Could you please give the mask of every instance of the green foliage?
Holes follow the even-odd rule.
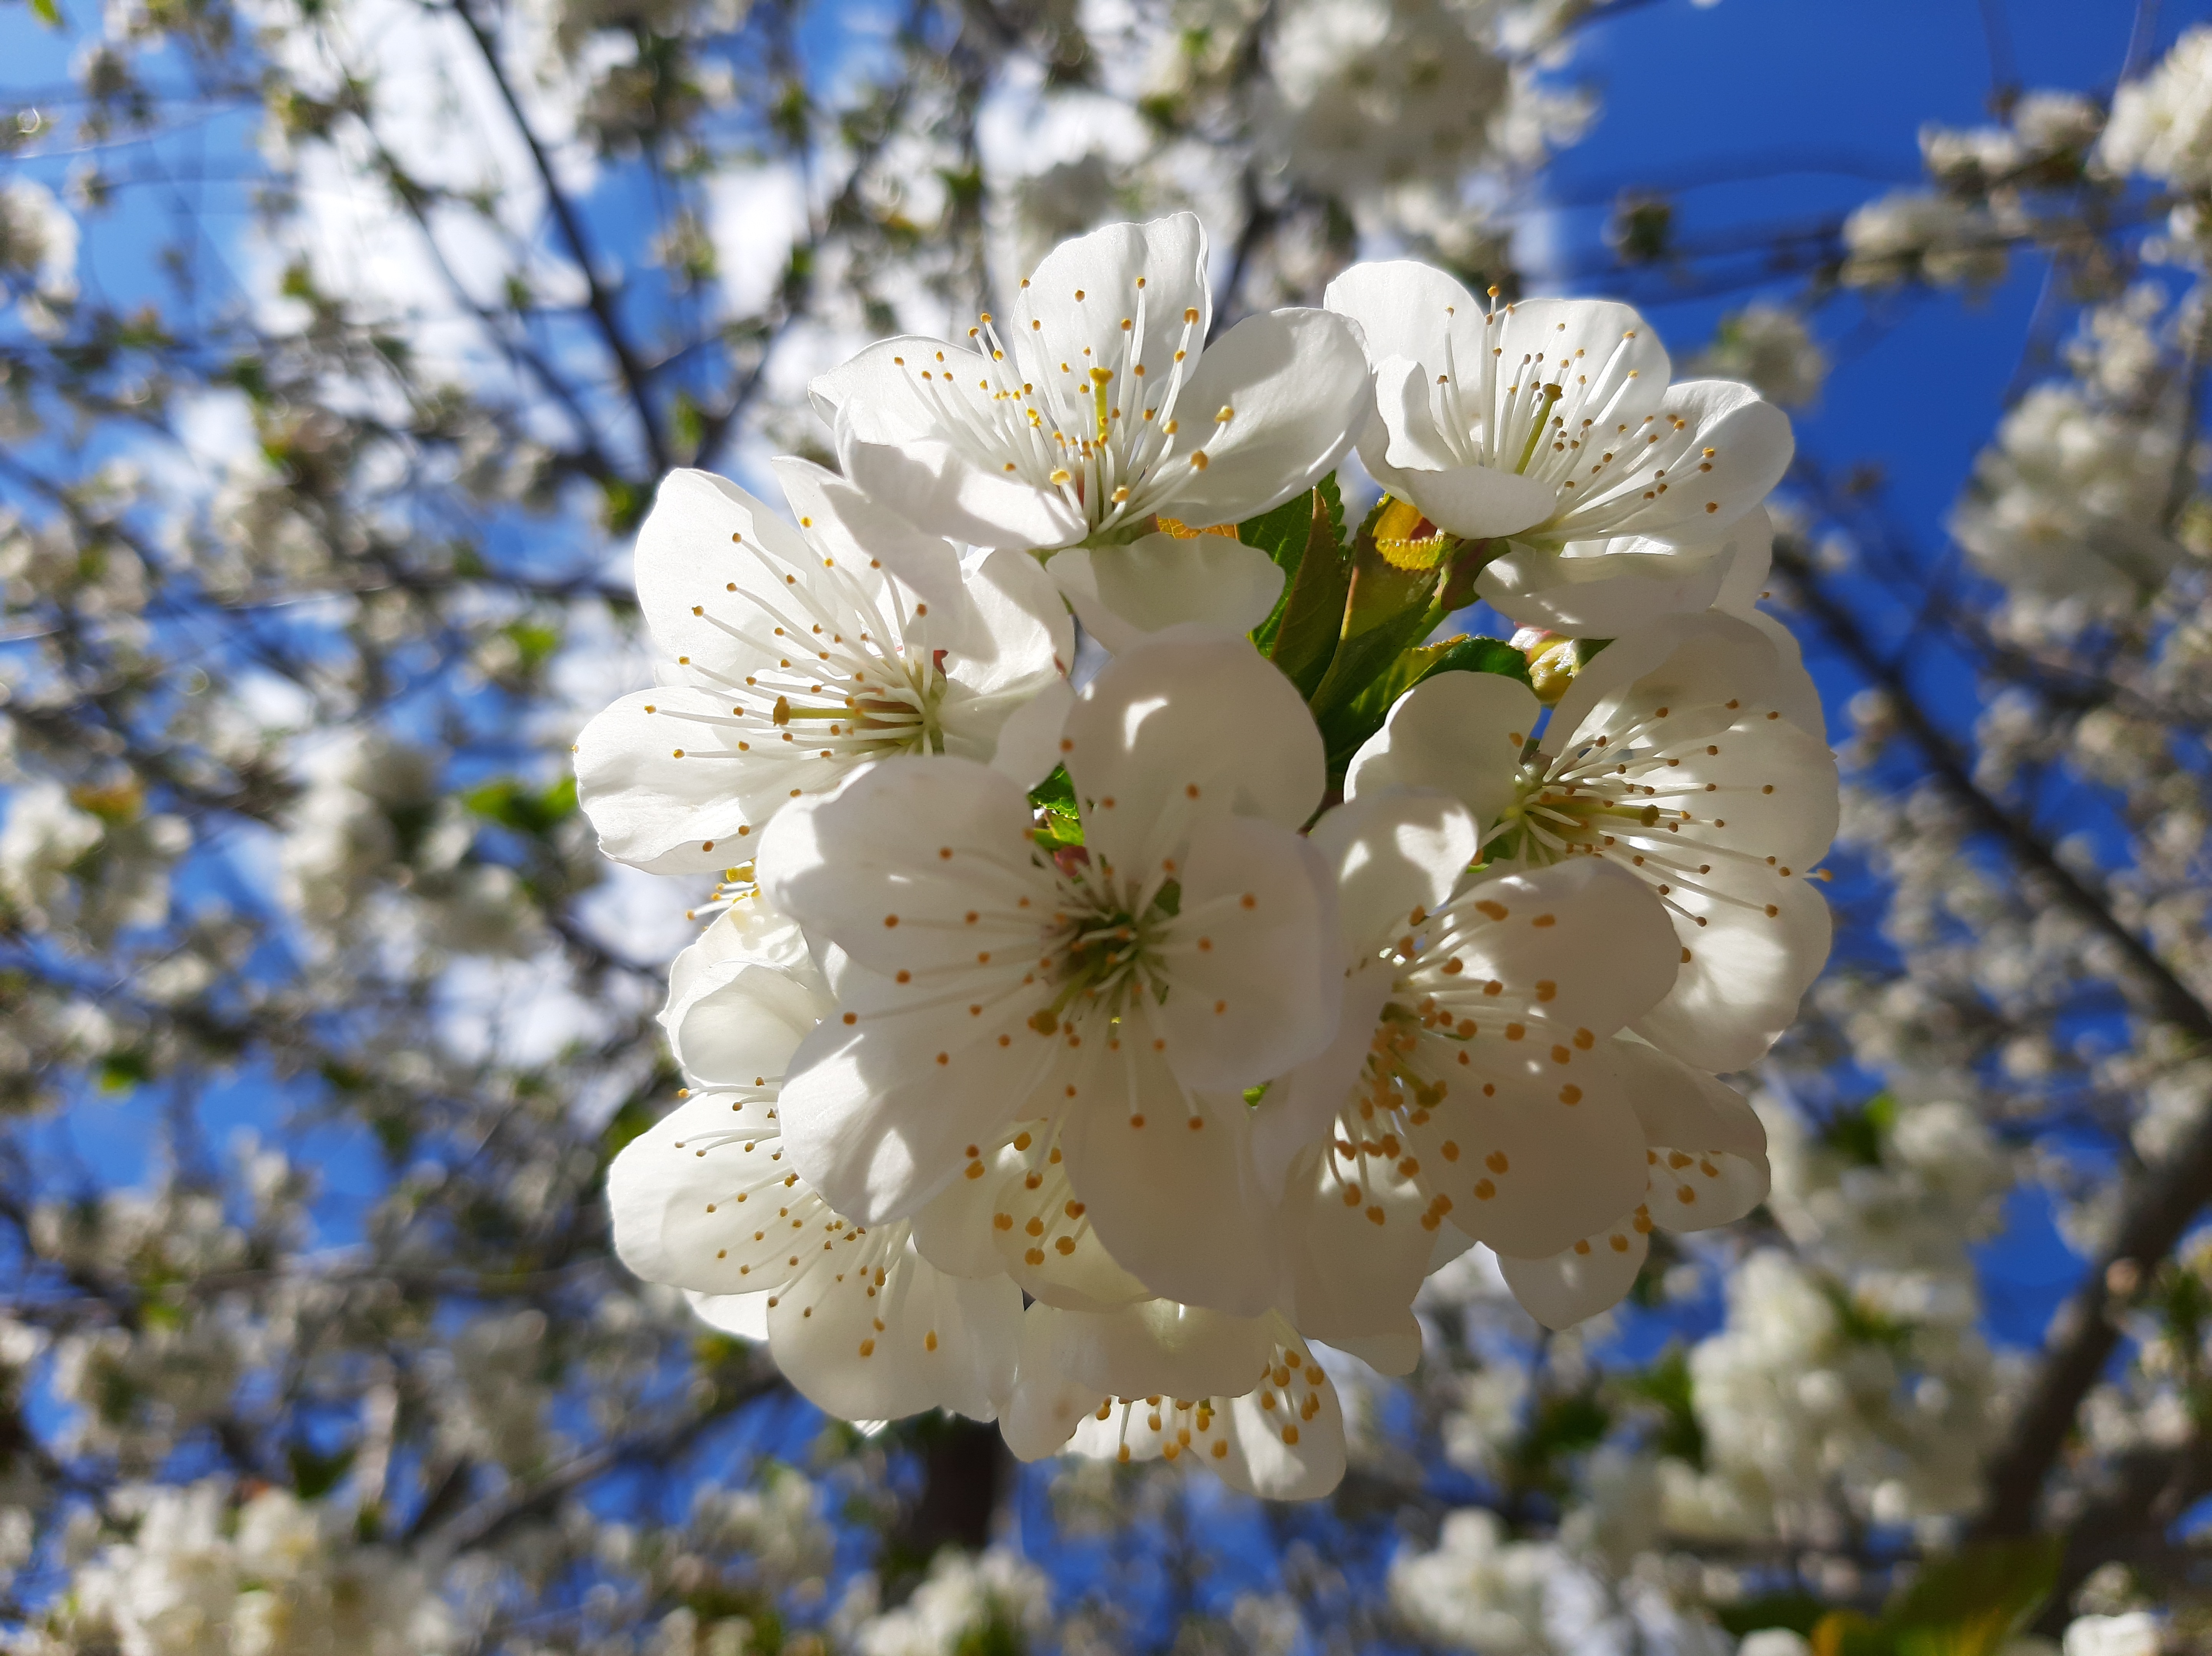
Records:
[[[1269,637],[1264,651],[1310,700],[1328,671],[1340,637],[1352,574],[1350,556],[1341,540],[1340,503],[1332,506],[1334,490],[1316,489],[1309,498],[1308,537],[1276,616],[1262,625]]]
[[[1808,1637],[1829,1612],[1824,1602],[1809,1593],[1795,1592],[1762,1596],[1718,1607],[1715,1613],[1723,1629],[1739,1638],[1755,1631],[1781,1628]]]
[[[1925,1564],[1877,1619],[1854,1610],[1832,1610],[1814,1623],[1808,1633],[1816,1656],[1995,1656],[2032,1621],[2056,1586],[2063,1543],[2057,1536],[1981,1543]],[[1760,1626],[1802,1626],[1798,1621],[1779,1619],[1751,1623],[1738,1617],[1727,1620],[1731,1632]],[[1808,1601],[1793,1598],[1778,1606],[1795,1616]]]
[[[1315,539],[1324,512],[1327,519],[1326,539],[1332,544],[1340,544],[1341,502],[1334,472],[1309,493],[1292,497],[1271,511],[1237,525],[1238,541],[1265,551],[1285,573],[1284,587],[1273,612],[1251,635],[1263,654],[1270,654],[1291,600],[1309,543]]]
[[[314,1500],[331,1491],[349,1472],[356,1457],[351,1446],[325,1455],[303,1444],[296,1442],[288,1447],[287,1458],[295,1491],[303,1500]]]
[[[118,1049],[103,1055],[100,1061],[97,1072],[97,1085],[100,1093],[112,1095],[127,1093],[152,1078],[153,1073],[150,1061],[144,1052],[131,1049]]]
[[[1040,844],[1049,849],[1083,844],[1082,830],[1072,780],[1064,766],[1060,766],[1028,794],[1030,802],[1042,819],[1032,831]]]
[[[1882,1142],[1895,1122],[1898,1106],[1894,1096],[1885,1091],[1875,1095],[1859,1109],[1838,1111],[1823,1127],[1822,1138],[1826,1146],[1857,1166],[1881,1166]]]
[[[501,779],[482,785],[462,795],[464,803],[473,814],[533,837],[544,836],[579,809],[574,776],[565,775],[540,791],[513,779]]]
[[[1660,1422],[1650,1446],[1661,1455],[1680,1459],[1701,1470],[1705,1466],[1705,1436],[1693,1408],[1693,1389],[1686,1350],[1675,1344],[1649,1368],[1630,1378],[1626,1386],[1631,1396],[1657,1407]]]

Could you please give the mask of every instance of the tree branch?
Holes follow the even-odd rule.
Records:
[[[551,162],[526,113],[499,58],[495,40],[465,0],[454,0],[453,9],[475,41],[482,59],[530,154],[547,198],[549,210],[568,244],[586,285],[587,304],[615,363],[639,421],[651,468],[656,477],[670,467],[665,441],[648,396],[647,377],[621,329],[613,295],[599,280],[591,248],[574,206],[556,180]]]
[[[2170,1154],[2130,1181],[2118,1205],[2120,1221],[2113,1240],[2054,1321],[2045,1359],[1987,1471],[1977,1533],[1999,1537],[2028,1531],[2045,1478],[2058,1458],[2079,1408],[2118,1343],[2120,1331],[2112,1314],[2114,1294],[2132,1291],[2174,1248],[2191,1220],[2212,1195],[2212,1113],[2208,1113]],[[1890,694],[1899,725],[1927,758],[1930,775],[1981,831],[1993,837],[2051,896],[2117,947],[2162,1017],[2212,1050],[2212,1012],[2139,935],[2118,920],[2101,892],[2063,865],[2035,831],[1980,788],[1950,739],[1928,715],[1899,667],[1877,649],[1855,615],[1820,588],[1802,553],[1778,542],[1774,565],[1791,580],[1802,606],[1863,676]]]

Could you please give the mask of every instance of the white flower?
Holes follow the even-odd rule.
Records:
[[[811,384],[816,407],[836,426],[844,474],[926,529],[985,547],[1049,550],[1137,528],[1158,513],[1197,526],[1238,522],[1312,486],[1347,453],[1365,416],[1369,377],[1355,331],[1324,311],[1288,309],[1249,317],[1208,346],[1212,310],[1205,234],[1194,216],[1181,214],[1141,225],[1112,225],[1060,246],[1024,282],[1006,335],[988,315],[969,334],[972,347],[911,336],[879,343]]]
[[[635,548],[639,599],[670,682],[623,697],[594,718],[577,740],[580,799],[610,856],[661,873],[702,872],[738,863],[758,831],[789,800],[830,792],[860,764],[893,753],[943,753],[997,764],[1025,787],[1049,770],[1073,639],[1062,604],[1033,560],[1014,554],[989,557],[966,575],[951,546],[912,527],[820,467],[785,459],[775,468],[800,521],[796,532],[741,489],[705,472],[678,471],[665,479]]]
[[[1822,740],[1793,723],[1784,709],[1802,702],[1802,669],[1789,668],[1759,628],[1729,615],[1674,616],[1617,641],[1582,670],[1551,716],[1533,758],[1519,758],[1540,709],[1532,691],[1498,675],[1440,673],[1399,699],[1381,731],[1355,755],[1346,782],[1351,797],[1379,788],[1431,786],[1455,793],[1486,827],[1514,836],[1504,851],[1524,867],[1593,855],[1633,873],[1666,903],[1680,944],[1680,971],[1666,999],[1632,1026],[1638,1034],[1697,1068],[1723,1073],[1754,1062],[1795,1017],[1799,999],[1826,959],[1832,926],[1826,904],[1804,876],[1827,850],[1837,825],[1839,795],[1834,761]],[[1510,782],[1514,798],[1496,819],[1486,815]]]
[[[880,1421],[941,1407],[988,1420],[1012,1386],[1022,1297],[1005,1277],[969,1282],[945,1275],[915,1251],[908,1224],[861,1227],[840,1216],[793,1171],[783,1140],[778,1095],[789,1056],[834,1004],[793,926],[753,898],[725,912],[674,964],[664,1025],[692,1088],[680,1106],[623,1148],[608,1173],[617,1252],[638,1276],[686,1288],[702,1317],[726,1330],[767,1342],[785,1376],[817,1406],[847,1419]]]
[[[2139,1610],[2115,1616],[2085,1616],[2075,1618],[2064,1631],[2062,1656],[2157,1656],[2164,1644],[2160,1618],[2148,1611]]]
[[[106,831],[100,819],[76,807],[59,782],[43,779],[16,783],[9,795],[4,829],[0,827],[0,888],[26,930],[42,933],[50,924],[47,910],[63,906],[68,897],[71,868],[100,844]]]
[[[1739,1221],[1767,1196],[1770,1181],[1764,1129],[1747,1100],[1711,1075],[1692,1068],[1643,1042],[1620,1038],[1608,1050],[1632,1102],[1645,1141],[1646,1187],[1636,1206],[1547,1258],[1522,1258],[1500,1251],[1499,1269],[1519,1303],[1547,1328],[1562,1329],[1611,1307],[1627,1294],[1647,1257],[1649,1233],[1655,1227],[1682,1233],[1708,1229]]]
[[[1298,829],[1320,801],[1325,776],[1322,740],[1295,688],[1243,641],[1194,628],[1161,634],[1116,658],[1085,689],[1060,743],[1080,806],[1085,846],[1054,858],[1032,838],[1030,805],[1018,785],[972,763],[894,759],[874,766],[832,798],[786,811],[770,829],[759,863],[764,890],[838,959],[831,977],[841,1009],[794,1057],[785,1120],[798,1166],[839,1209],[866,1224],[913,1213],[1021,1121],[1009,1154],[1033,1158],[1032,1207],[1009,1240],[1020,1267],[1057,1272],[1091,1234],[1151,1292],[1254,1314],[1269,1306],[1263,1203],[1248,1189],[1245,1088],[1328,1044],[1339,994],[1333,892]],[[1041,1299],[1060,1294],[1048,1280],[1024,1275],[1023,1287]]]
[[[1419,1634],[1444,1646],[1504,1656],[1543,1656],[1555,1648],[1547,1632],[1548,1602],[1571,1567],[1564,1553],[1553,1543],[1506,1541],[1499,1518],[1483,1509],[1464,1509],[1447,1517],[1436,1549],[1424,1554],[1403,1553],[1392,1562],[1388,1585],[1392,1605]]]
[[[904,1605],[872,1619],[859,1629],[854,1642],[861,1656],[952,1656],[977,1647],[998,1648],[994,1635],[1019,1649],[1040,1645],[1050,1630],[1050,1580],[1036,1566],[1003,1547],[993,1546],[976,1557],[947,1546],[932,1561],[929,1573]]]
[[[1830,360],[1796,309],[1769,301],[1756,301],[1722,318],[1713,343],[1696,365],[1706,374],[1747,381],[1778,405],[1796,407],[1812,402],[1818,395],[1830,368]]]
[[[1156,1299],[1105,1312],[1074,1312],[1035,1303],[1024,1316],[1020,1375],[1001,1425],[1009,1448],[1030,1461],[1060,1451],[1121,1462],[1192,1458],[1235,1489],[1273,1500],[1312,1499],[1328,1494],[1340,1482],[1346,1462],[1343,1415],[1336,1389],[1310,1345],[1279,1314],[1231,1318]]]
[[[76,266],[80,233],[76,221],[49,189],[33,181],[18,178],[0,187],[0,278],[19,291],[21,317],[33,332],[46,338],[58,335],[64,323],[57,308],[72,303],[79,292]]]
[[[1987,285],[2002,278],[2007,265],[2006,228],[1984,206],[1942,192],[1900,189],[1860,206],[1846,220],[1842,232],[1847,255],[1840,272],[1841,281],[1850,286],[1887,286],[1919,277],[1936,285]]]
[[[1466,811],[1431,794],[1366,795],[1322,819],[1312,837],[1340,875],[1339,906],[1349,961],[1338,1039],[1328,1052],[1279,1083],[1255,1111],[1255,1148],[1266,1172],[1287,1166],[1279,1303],[1302,1331],[1398,1369],[1417,1354],[1409,1305],[1451,1227],[1504,1252],[1537,1258],[1556,1253],[1633,1208],[1647,1189],[1647,1143],[1608,1038],[1661,1002],[1674,982],[1677,947],[1664,908],[1629,873],[1587,858],[1526,874],[1455,883],[1479,837]]]
[[[2163,584],[2182,551],[2160,526],[2176,474],[2177,444],[2166,421],[2136,419],[2094,405],[2076,386],[2037,386],[2006,415],[1991,445],[1977,460],[1971,487],[1952,515],[1951,531],[1984,570],[2012,588],[2059,598],[2079,595],[2107,603],[2126,602]]]
[[[2098,152],[2098,161],[2112,173],[2140,174],[2163,180],[2184,191],[2201,191],[2212,185],[2212,28],[2200,26],[2186,31],[2151,74],[2118,88]]]
[[[1325,303],[1360,323],[1375,372],[1378,417],[1361,440],[1361,457],[1378,481],[1443,530],[1465,538],[1509,538],[1553,551],[1579,540],[1639,534],[1673,545],[1707,541],[1759,502],[1784,472],[1794,449],[1788,418],[1746,386],[1717,380],[1669,384],[1669,357],[1643,320],[1628,307],[1601,301],[1539,300],[1486,311],[1456,280],[1419,263],[1401,261],[1355,265],[1330,285]]]
[[[1294,175],[1353,203],[1373,198],[1379,186],[1433,178],[1455,186],[1492,143],[1494,123],[1514,92],[1510,71],[1492,36],[1492,8],[1451,0],[1401,0],[1385,5],[1307,0],[1284,7],[1269,46],[1267,76],[1252,77],[1263,106],[1261,144]]]

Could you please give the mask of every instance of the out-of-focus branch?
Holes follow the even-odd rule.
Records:
[[[656,477],[670,467],[665,443],[648,393],[646,375],[621,326],[613,295],[599,277],[590,243],[572,202],[559,184],[551,162],[517,95],[499,56],[496,42],[465,0],[456,0],[453,9],[476,44],[483,64],[527,149],[547,198],[548,207],[577,262],[586,285],[587,303],[636,414],[651,470]]]
[[[2119,1221],[2113,1240],[2055,1320],[2045,1361],[1987,1471],[1978,1531],[1989,1537],[2023,1533],[2032,1527],[2042,1485],[2063,1450],[2081,1404],[2117,1345],[2120,1331],[2112,1314],[2114,1297],[2131,1291],[2174,1249],[2190,1221],[2212,1195],[2212,1116],[2208,1116],[2162,1160],[2130,1181],[2118,1205]],[[2212,1012],[2140,936],[2119,920],[2102,892],[2064,866],[2040,834],[1980,788],[1950,738],[1929,716],[1900,667],[1876,647],[1856,616],[1823,588],[1803,554],[1778,544],[1775,567],[1790,579],[1803,608],[1864,678],[1887,692],[1902,729],[1926,757],[1929,775],[1979,830],[1997,841],[2034,882],[2118,947],[2160,1015],[2212,1049]]]
[[[720,1388],[713,1400],[702,1409],[622,1438],[611,1440],[575,1456],[536,1478],[515,1484],[496,1495],[463,1508],[455,1519],[426,1537],[426,1544],[444,1557],[491,1542],[515,1525],[539,1514],[584,1485],[622,1464],[662,1462],[684,1451],[710,1427],[746,1403],[782,1388],[786,1384],[762,1347],[744,1376]]]

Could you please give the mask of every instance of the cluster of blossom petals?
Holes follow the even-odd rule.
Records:
[[[877,344],[814,384],[841,470],[777,462],[796,527],[736,486],[700,472],[672,473],[638,540],[636,578],[662,680],[603,712],[578,740],[580,795],[611,855],[660,873],[721,873],[715,919],[672,966],[664,1027],[688,1087],[677,1109],[623,1148],[608,1178],[617,1249],[637,1275],[683,1288],[711,1324],[768,1344],[794,1386],[830,1413],[868,1422],[938,1408],[997,1422],[1016,1454],[1198,1461],[1237,1489],[1279,1499],[1326,1494],[1345,1468],[1342,1365],[1406,1373],[1421,1357],[1413,1300],[1430,1272],[1480,1245],[1535,1319],[1561,1328],[1607,1309],[1633,1287],[1656,1229],[1692,1233],[1740,1219],[1767,1193],[1764,1133],[1726,1075],[1759,1062],[1826,957],[1830,919],[1813,880],[1837,825],[1837,780],[1814,691],[1785,630],[1755,608],[1772,533],[1761,503],[1790,457],[1788,421],[1741,385],[1669,381],[1666,352],[1632,311],[1596,300],[1481,307],[1445,275],[1407,263],[1354,267],[1317,309],[1251,315],[1212,342],[1206,240],[1187,214],[1066,243],[962,344],[908,337]],[[1347,715],[1340,667],[1298,679],[1276,644],[1299,565],[1238,527],[1312,495],[1313,558],[1336,507],[1329,475],[1354,447],[1437,558],[1408,603],[1440,600],[1450,558],[1510,619],[1589,644],[1562,695],[1501,671],[1413,671]]]

